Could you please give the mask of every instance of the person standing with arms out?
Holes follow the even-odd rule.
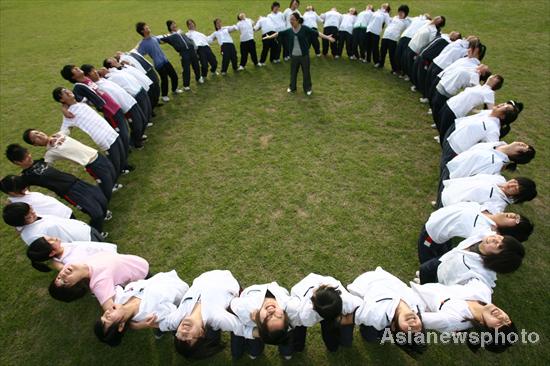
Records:
[[[229,64],[231,62],[232,67],[236,72],[238,69],[238,63],[236,50],[230,33],[239,30],[235,25],[231,26],[227,26],[223,27],[222,22],[220,18],[216,18],[213,22],[215,28],[215,32],[211,34],[208,38],[209,43],[213,42],[215,38],[221,47],[222,59],[222,63],[221,74],[226,75]]]
[[[247,18],[245,13],[240,13],[237,18],[238,21],[235,26],[237,27],[240,33],[240,46],[241,58],[240,65],[238,69],[240,71],[244,70],[248,60],[248,55],[250,55],[253,64],[259,66],[256,49],[256,44],[254,38],[254,23],[251,19]]]
[[[303,15],[304,22],[303,24],[308,27],[315,31],[319,30],[318,29],[318,23],[322,23],[323,21],[315,11],[313,6],[310,5],[306,7],[306,10]],[[316,37],[311,40],[312,46],[317,57],[320,57],[321,53],[319,39]]]
[[[280,11],[280,3],[276,1],[272,3],[271,9],[271,13],[266,16],[271,20],[272,24],[273,22],[274,31],[279,32],[285,30],[286,24],[284,16]],[[274,44],[275,48],[270,51],[276,53],[273,57],[273,63],[280,63],[281,46],[280,41],[274,40]]]
[[[347,14],[343,14],[338,34],[338,54],[340,57],[342,56],[344,47],[346,48],[346,52],[351,61],[355,59],[352,47],[352,36],[353,28],[355,21],[357,17],[357,12],[355,8],[350,8]]]
[[[389,13],[390,13],[391,9],[388,3],[382,4],[380,9],[375,12],[372,16],[367,27],[366,42],[366,62],[369,63],[372,57],[373,62],[375,65],[379,63],[379,44],[380,36],[382,29],[384,25],[388,26],[390,24],[391,20]]]
[[[291,78],[290,85],[287,90],[290,94],[296,91],[297,76],[299,68],[302,67],[303,77],[303,85],[304,91],[308,96],[312,94],[312,87],[310,71],[310,66],[309,49],[312,37],[320,37],[330,42],[336,42],[332,36],[327,36],[308,27],[303,25],[303,18],[297,13],[293,13],[290,18],[292,28],[288,30],[279,33],[275,33],[267,38],[274,38],[284,32],[288,40],[288,46],[290,50],[291,58]]]
[[[402,32],[410,25],[411,21],[408,17],[409,9],[407,5],[401,5],[398,9],[398,15],[392,18],[391,22],[385,30],[382,38],[379,62],[373,66],[379,68],[383,68],[385,63],[386,55],[388,53],[392,70],[392,74],[397,75],[399,71],[399,66],[396,57],[396,52],[398,40]]]
[[[295,12],[301,15],[298,9],[300,4],[300,0],[291,0],[288,8],[284,10],[283,15],[285,22],[285,26],[283,30],[291,29],[290,16]],[[282,38],[280,41],[282,45],[283,53],[283,57],[284,61],[290,60],[290,51],[287,47],[288,43],[286,39]]]
[[[168,95],[168,77],[170,77],[171,83],[171,89],[173,93],[178,94],[184,93],[181,89],[178,89],[178,77],[173,67],[160,47],[159,43],[160,43],[159,39],[152,36],[150,28],[145,22],[138,22],[136,25],[136,32],[143,37],[138,46],[136,47],[139,54],[144,55],[149,55],[153,60],[156,70],[160,76],[161,80],[161,88],[162,100],[165,102],[171,101]]]
[[[185,35],[191,39],[195,44],[197,48],[197,52],[199,60],[201,67],[201,74],[202,78],[199,79],[199,83],[204,82],[206,79],[208,72],[208,68],[210,64],[210,70],[213,74],[217,75],[218,73],[216,71],[218,63],[216,58],[211,49],[209,43],[207,36],[200,32],[196,31],[196,24],[193,19],[189,19],[185,22],[189,31]]]

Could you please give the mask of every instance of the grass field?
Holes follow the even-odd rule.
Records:
[[[428,202],[436,196],[439,149],[424,108],[402,79],[345,58],[336,61],[326,58],[312,60],[314,96],[287,95],[288,64],[265,67],[217,78],[210,76],[206,85],[192,85],[192,92],[176,97],[158,112],[145,149],[131,154],[136,171],[120,180],[126,187],[114,195],[110,205],[115,217],[105,226],[121,252],[139,255],[149,260],[153,272],[175,269],[187,283],[202,272],[213,269],[230,269],[243,286],[275,280],[289,288],[310,272],[332,275],[346,284],[365,271],[381,266],[408,282],[417,268],[416,238],[431,209]],[[549,167],[547,122],[550,111],[550,1],[408,1],[413,17],[422,11],[447,16],[446,30],[478,35],[489,48],[484,63],[505,77],[504,88],[496,93],[498,102],[512,98],[525,102],[524,110],[506,141],[523,140],[537,147],[537,158],[518,172],[537,181],[539,196],[532,203],[510,208],[531,218],[537,226],[527,245],[527,256],[521,269],[512,275],[500,276],[493,301],[509,313],[519,328],[540,333],[539,344],[514,346],[506,355],[472,354],[465,345],[433,346],[416,361],[391,345],[364,344],[356,331],[354,346],[329,355],[323,347],[318,326],[311,331],[305,352],[284,363],[271,346],[260,360],[241,359],[241,364],[345,365],[386,364],[540,364],[550,359],[550,318],[548,314],[550,259]],[[175,19],[181,26],[189,16],[196,20],[199,31],[210,34],[215,16],[232,25],[239,10],[254,19],[268,12],[270,1],[100,2],[0,1],[0,71],[1,149],[14,142],[22,143],[22,130],[32,127],[55,133],[61,122],[60,109],[50,96],[55,86],[69,86],[58,74],[64,64],[100,63],[117,50],[130,50],[140,39],[134,30],[135,21],[148,21],[154,33],[165,32],[164,20]],[[25,247],[11,228],[2,223],[0,229],[2,254],[0,258],[0,336],[2,365],[161,365],[186,363],[174,352],[170,336],[156,342],[149,331],[129,332],[120,347],[113,350],[97,342],[91,327],[101,310],[91,295],[70,305],[51,300],[46,289],[53,275],[34,271],[25,256]],[[363,7],[363,1],[312,1],[320,13],[335,5],[342,11],[351,6]],[[222,354],[199,364],[220,365],[232,362],[228,347]],[[0,161],[1,176],[20,171],[3,157]],[[164,50],[179,72],[179,56],[168,46]],[[82,171],[66,163],[58,166],[86,178]],[[38,149],[31,149],[35,157],[41,154]],[[221,61],[217,44],[213,50]],[[81,132],[74,135],[88,142]]]

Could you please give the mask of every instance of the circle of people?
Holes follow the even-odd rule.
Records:
[[[134,49],[106,58],[100,70],[89,64],[63,66],[61,76],[73,84],[73,88],[56,87],[52,98],[61,105],[62,123],[59,131],[51,135],[32,127],[24,131],[23,140],[30,145],[44,148],[44,157],[35,161],[28,150],[18,143],[7,146],[6,157],[22,169],[21,175],[8,175],[1,180],[0,187],[10,200],[3,210],[4,223],[14,226],[27,246],[27,255],[33,267],[41,271],[59,271],[48,288],[52,298],[67,302],[80,298],[90,290],[104,310],[94,327],[98,340],[112,346],[119,345],[127,329],[152,328],[156,338],[166,333],[173,335],[175,350],[187,358],[205,358],[222,350],[221,331],[231,332],[231,354],[236,359],[247,353],[252,359],[260,356],[266,344],[278,345],[281,356],[288,359],[305,348],[307,329],[320,322],[322,338],[329,352],[351,344],[355,324],[366,341],[378,342],[386,331],[416,336],[432,329],[440,332],[497,331],[506,334],[518,331],[507,313],[491,302],[498,274],[517,271],[525,254],[523,243],[534,230],[528,217],[505,211],[507,205],[532,200],[537,194],[535,182],[522,176],[507,180],[500,173],[504,170],[514,171],[518,164],[525,164],[535,157],[535,149],[525,142],[502,142],[524,105],[516,100],[497,104],[494,93],[502,87],[504,79],[481,63],[487,48],[476,35],[463,38],[459,32],[441,33],[446,18],[424,14],[409,18],[409,6],[401,5],[393,18],[389,3],[376,10],[370,5],[358,14],[354,8],[341,15],[335,7],[319,16],[311,5],[301,14],[296,0],[282,13],[278,2],[273,2],[270,13],[254,22],[241,12],[235,25],[223,26],[219,18],[214,21],[215,32],[208,36],[198,31],[192,18],[186,21],[188,32],[184,33],[173,20],[166,21],[168,33],[155,37],[146,23],[136,23],[136,30],[142,38]],[[418,241],[419,271],[409,285],[379,267],[359,276],[346,287],[333,277],[311,273],[288,291],[275,282],[242,287],[228,270],[216,270],[200,274],[190,286],[179,278],[175,270],[151,275],[148,262],[139,256],[118,253],[116,244],[107,243],[102,223],[113,216],[107,207],[113,193],[123,187],[116,180],[134,169],[128,162],[129,149],[143,149],[155,108],[170,101],[168,77],[175,95],[190,89],[191,68],[198,84],[205,83],[209,71],[217,75],[217,59],[208,45],[216,40],[221,45],[222,59],[221,74],[225,74],[230,64],[237,71],[245,69],[249,55],[255,66],[264,67],[268,57],[275,65],[282,60],[309,59],[309,47],[313,48],[316,56],[327,56],[329,48],[335,60],[341,57],[345,47],[349,59],[373,64],[381,70],[388,54],[392,74],[412,83],[411,90],[421,92],[420,103],[428,103],[442,149],[437,201],[432,203],[436,209],[422,228]],[[58,159],[80,164],[98,184],[94,186],[53,166]],[[178,76],[159,45],[169,44],[181,55],[183,89],[178,89]],[[91,217],[89,224],[76,220],[71,209],[53,197],[29,190],[31,186],[44,187]],[[413,336],[396,344],[412,355],[423,352],[427,345]],[[97,147],[89,147],[69,136],[72,127],[86,132]],[[498,340],[483,347],[492,352],[504,352],[512,343]],[[240,31],[240,67],[230,32]],[[262,52],[258,61],[253,31],[262,31]],[[304,44],[297,34],[306,28],[309,36]],[[469,342],[468,346],[476,352],[480,343]],[[321,49],[316,33],[325,35]],[[320,23],[324,24],[322,34],[316,31]],[[456,237],[464,239],[455,248]],[[311,81],[303,90],[311,90]]]

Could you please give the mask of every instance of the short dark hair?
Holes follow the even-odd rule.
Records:
[[[534,229],[533,223],[525,216],[521,214],[519,223],[512,227],[499,228],[498,230],[501,235],[508,235],[513,237],[522,242],[527,241],[529,237],[532,233]]]
[[[89,64],[84,64],[80,67],[86,76],[89,75],[92,70],[96,68],[93,65]]]
[[[146,23],[144,22],[137,22],[135,26],[136,32],[142,36],[144,36],[144,34],[143,34]]]
[[[61,102],[61,100],[63,92],[64,87],[57,87],[53,89],[52,94],[53,99],[57,102]]]
[[[28,186],[26,182],[23,177],[14,175],[8,175],[1,180],[0,181],[0,191],[1,191],[7,194],[10,192],[22,193]]]
[[[195,25],[196,25],[195,21],[194,20],[190,18],[191,19],[187,19],[186,22],[186,24],[189,28],[189,24],[191,24],[191,23]]]
[[[192,346],[187,342],[179,340],[177,337],[174,337],[174,345],[177,352],[185,358],[197,360],[207,358],[215,354],[220,352],[225,348],[221,340],[221,335],[219,331],[212,331],[207,325],[206,336],[198,339]]]
[[[169,33],[171,31],[170,27],[172,27],[170,26],[176,22],[172,20],[167,20],[166,23],[166,25]]]
[[[411,330],[404,331],[397,326],[397,321],[396,317],[392,319],[392,323],[394,323],[394,330],[392,332],[395,342],[395,344],[409,355],[414,358],[416,356],[425,352],[427,348],[426,337],[426,330],[422,321],[422,314],[417,306],[417,316],[419,317],[422,326],[420,332],[414,332]],[[405,342],[400,342],[398,337],[396,337],[398,332],[402,332],[411,333],[406,338]]]
[[[301,13],[295,12],[294,12],[290,15],[292,16],[297,20],[299,24],[303,24],[304,21],[300,14]]]
[[[264,343],[274,345],[279,345],[284,343],[288,341],[289,335],[289,318],[285,310],[283,313],[284,315],[284,320],[283,329],[275,331],[269,331],[267,324],[267,318],[261,323],[259,310],[256,315],[254,320],[259,332],[260,338]]]
[[[497,254],[483,255],[482,257],[484,266],[492,271],[503,274],[514,272],[520,267],[525,254],[525,250],[523,244],[515,238],[508,235],[504,235],[502,243],[503,244],[503,248],[501,252]]]
[[[532,180],[528,178],[524,177],[518,177],[514,178],[518,183],[519,187],[519,193],[512,197],[514,203],[520,203],[533,200],[537,196],[537,192],[536,183]]]
[[[11,161],[13,163],[20,162],[24,160],[27,153],[28,153],[28,149],[18,144],[9,144],[6,150],[6,155],[7,159]]]
[[[43,237],[40,237],[32,242],[27,249],[27,256],[31,261],[31,265],[36,269],[42,272],[50,272],[51,268],[43,262],[50,260],[50,254],[52,250],[51,244]]]
[[[295,1],[298,5],[300,5],[300,1],[298,0],[290,0],[289,7],[290,8]]]
[[[492,75],[491,71],[488,69],[481,74],[480,75],[480,81],[486,82],[488,78]]]
[[[499,74],[495,74],[494,77],[498,80],[496,84],[493,86],[493,90],[495,91],[501,89],[503,85],[504,81],[504,77]]]
[[[440,29],[444,27],[446,23],[446,19],[445,16],[440,16],[441,20],[440,24],[437,27],[437,29]]]
[[[221,19],[220,18],[216,18],[213,20],[213,24],[216,31],[218,30],[216,23],[219,19],[221,22]]]
[[[271,10],[272,10],[276,7],[280,7],[280,3],[276,1],[274,1],[271,6]]]
[[[88,279],[83,279],[78,282],[74,285],[70,287],[60,286],[55,285],[55,276],[50,284],[48,290],[51,297],[57,300],[65,302],[71,302],[78,299],[82,297],[87,293],[88,287]]]
[[[313,305],[313,309],[325,320],[330,321],[334,320],[341,315],[342,311],[343,303],[342,305],[341,291],[334,287],[322,285],[314,293],[311,299]]]
[[[406,17],[409,13],[409,9],[408,5],[400,5],[398,9],[398,13],[400,12],[404,12]]]
[[[14,202],[16,203],[11,203],[7,205],[3,208],[3,216],[4,222],[8,225],[15,227],[23,226],[26,224],[25,217],[31,210],[31,206],[24,202]]]
[[[28,144],[33,145],[32,140],[30,138],[30,132],[31,132],[37,129],[31,128],[25,130],[22,136],[23,140]]]
[[[535,149],[532,145],[528,145],[528,149],[527,150],[516,155],[513,155],[509,156],[509,158],[511,162],[506,165],[505,169],[509,171],[514,171],[517,169],[517,165],[520,164],[526,164],[528,163],[535,157],[536,153]]]
[[[107,68],[108,69],[112,67],[112,65],[110,61],[109,62],[109,58],[105,58],[103,61],[103,67]]]
[[[484,326],[479,326],[474,330],[478,335],[484,332],[496,333],[499,334],[492,338],[492,342],[486,343],[484,341],[484,349],[490,352],[497,353],[502,353],[516,342],[510,342],[510,338],[508,335],[513,333],[518,334],[517,328],[513,322],[511,324],[502,326],[497,329]],[[472,337],[467,336],[467,345],[470,350],[475,353],[481,348],[481,341],[479,337]],[[474,343],[473,340],[477,339],[478,341]],[[514,337],[517,339],[520,337]]]
[[[112,347],[118,346],[122,341],[124,334],[128,328],[128,323],[126,322],[122,331],[118,331],[119,323],[114,323],[105,330],[104,325],[100,318],[94,323],[94,332],[99,341],[103,342]]]
[[[73,73],[72,71],[75,66],[74,64],[68,64],[63,67],[60,72],[61,76],[66,80],[72,83],[76,83],[76,81],[77,80],[73,79]]]

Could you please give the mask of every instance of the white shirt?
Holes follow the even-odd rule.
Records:
[[[496,117],[490,116],[491,110],[485,110],[473,115],[455,119],[455,129],[450,135],[447,140],[455,153],[459,154],[467,150],[476,144],[482,142],[497,142],[500,138],[500,120]]]
[[[444,69],[449,66],[454,62],[459,59],[466,57],[468,52],[469,42],[464,39],[459,39],[452,42],[446,46],[436,58],[434,58],[433,62],[442,69]]]
[[[461,89],[468,87],[479,85],[480,81],[480,76],[478,72],[476,67],[465,67],[461,68],[456,68],[451,71],[445,72],[441,78],[436,88],[440,93],[449,97],[457,95]]]
[[[151,315],[156,315],[156,320],[160,327],[164,325],[165,319],[170,313],[174,312],[190,287],[180,279],[176,271],[174,270],[168,272],[162,272],[155,275],[150,278],[129,283],[125,286],[116,286],[115,291],[114,303],[119,304],[125,304],[133,297],[141,299],[138,311],[131,320],[137,322],[143,321]]]
[[[455,332],[468,329],[474,327],[471,321],[474,317],[469,308],[467,301],[480,301],[488,304],[492,302],[492,290],[484,283],[477,279],[472,279],[461,285],[452,285],[448,286],[437,283],[429,283],[421,285],[411,282],[410,285],[414,292],[417,293],[426,306],[426,311],[422,315],[422,320],[423,324],[426,329],[432,329],[442,332]]]
[[[117,245],[115,244],[103,242],[83,241],[74,241],[70,243],[60,243],[64,250],[62,255],[60,258],[52,257],[53,260],[64,264],[79,263],[85,262],[87,258],[100,252],[106,252],[117,253]]]
[[[134,97],[141,91],[142,87],[138,80],[130,74],[121,70],[114,68],[110,68],[109,73],[105,75],[106,78],[117,84],[125,90],[129,94]]]
[[[8,199],[11,203],[22,202],[29,204],[38,216],[55,216],[68,219],[70,218],[73,212],[69,207],[65,205],[55,198],[38,192],[31,192],[27,191],[23,196],[8,196]]]
[[[108,93],[122,109],[123,113],[126,113],[137,103],[133,96],[116,83],[110,80],[104,78],[100,78],[99,80],[95,82],[101,92],[102,91]]]
[[[417,54],[421,52],[423,48],[427,46],[430,42],[434,40],[436,36],[438,31],[435,25],[428,23],[421,27],[414,35],[409,43],[408,47]]]
[[[442,70],[438,75],[438,76],[441,80],[446,73],[450,73],[453,72],[457,69],[462,68],[474,68],[480,65],[480,61],[476,58],[472,57],[464,57],[456,60],[451,64]]]
[[[480,174],[472,177],[450,179],[443,181],[444,188],[441,195],[442,205],[446,206],[460,202],[476,202],[483,205],[490,213],[495,214],[505,211],[506,207],[511,201],[498,186],[507,182],[502,175],[492,175]]]
[[[482,257],[478,254],[465,249],[479,242],[487,235],[484,235],[478,235],[470,237],[464,240],[456,247],[439,258],[441,262],[437,270],[438,282],[447,285],[462,285],[473,279],[477,279],[481,281],[490,288],[496,287],[496,273],[488,269],[484,266]]]
[[[62,218],[55,216],[44,216],[39,216],[42,218],[30,224],[23,226],[20,234],[23,241],[28,245],[32,244],[33,241],[44,236],[49,236],[59,238],[62,242],[85,241],[91,241],[91,227],[87,224],[79,220]]]
[[[208,37],[209,43],[213,42],[215,38],[220,46],[221,45],[225,43],[233,43],[233,39],[229,33],[235,31],[239,30],[238,29],[235,25],[231,26],[225,26],[214,32]]]
[[[342,305],[342,315],[351,314],[361,303],[361,299],[350,294],[340,282],[332,277],[311,273],[291,288],[291,298],[288,303],[287,308],[287,313],[292,327],[299,326],[311,327],[324,319],[313,309],[313,305],[311,298],[315,291],[322,285],[327,285],[335,288],[341,291]]]
[[[280,12],[274,13],[272,12],[266,16],[270,18],[274,25],[275,29],[277,32],[282,31],[286,29],[286,23],[285,18],[282,12]]]
[[[424,306],[420,299],[403,281],[378,266],[375,271],[370,271],[362,274],[351,283],[347,287],[350,293],[361,298],[363,301],[355,313],[355,324],[371,326],[378,330],[382,330],[390,325],[400,301],[404,301],[414,313],[423,312]]]
[[[430,23],[431,21],[427,19],[424,15],[419,15],[421,16],[414,17],[411,19],[411,23],[410,24],[403,32],[401,36],[401,37],[405,37],[412,38],[419,29],[423,26]]]
[[[76,127],[88,134],[101,151],[107,151],[118,137],[118,133],[109,125],[109,123],[94,110],[86,104],[78,102],[68,107],[68,110],[76,116],[70,119],[64,116],[60,130],[66,135],[70,135],[70,128]]]
[[[483,233],[487,235],[493,231],[493,227],[496,227],[496,223],[481,212],[485,210],[483,206],[476,202],[460,202],[440,208],[432,213],[425,225],[427,233],[433,240],[436,243],[442,244],[455,237],[466,238],[478,233]]]
[[[67,160],[72,161],[82,166],[86,166],[97,159],[98,155],[97,150],[85,145],[74,139],[59,132],[52,136],[53,145],[49,143],[46,147],[46,152],[44,156],[44,162],[51,164],[58,160]]]
[[[234,298],[231,302],[231,310],[245,326],[254,327],[256,326],[255,322],[251,317],[251,313],[261,308],[266,296],[267,291],[269,290],[281,308],[286,311],[287,304],[290,299],[288,290],[278,285],[277,282],[270,282],[272,283],[255,285],[245,288],[241,293],[239,297]]]
[[[239,30],[240,34],[240,42],[244,42],[255,39],[254,38],[253,22],[251,19],[247,18],[243,20],[240,20],[235,26]]]
[[[176,309],[166,316],[164,321],[159,326],[161,331],[173,331],[177,329],[180,323],[184,318],[192,313],[193,309],[200,299],[201,304],[201,314],[204,326],[209,326],[214,330],[231,331],[236,335],[251,339],[253,328],[244,326],[240,320],[233,314],[227,311],[232,300],[239,295],[239,284],[230,271],[224,270],[214,270],[202,274],[198,277],[194,279],[193,283]]]
[[[375,11],[372,16],[367,26],[367,32],[369,32],[378,35],[382,32],[382,28],[384,24],[389,25],[391,21],[389,14],[383,9],[378,9],[380,10]]]
[[[319,16],[315,11],[305,11],[303,15],[304,22],[303,25],[304,25],[311,28],[317,29],[318,27],[318,22],[322,23],[322,19]]]
[[[146,70],[143,67],[135,58],[128,54],[122,54],[120,57],[119,61],[122,63],[123,61],[128,63],[128,64],[132,66],[144,74],[146,74]]]
[[[275,25],[271,19],[267,17],[260,17],[258,21],[256,23],[254,27],[254,31],[261,29],[262,33],[262,34],[266,34],[270,32],[275,32],[276,30]]]
[[[507,144],[501,140],[498,142],[479,143],[458,155],[446,164],[449,171],[449,175],[450,179],[473,176],[479,174],[499,174],[506,163],[510,162],[509,157],[504,153],[496,149],[496,147]]]
[[[367,28],[369,22],[371,18],[374,13],[372,10],[364,10],[358,14],[354,24],[354,28]]]
[[[209,41],[207,36],[200,32],[193,30],[189,30],[186,34],[186,36],[190,38],[194,42],[197,47],[205,46],[209,46]]]
[[[290,21],[290,16],[295,12],[301,15],[300,11],[298,9],[294,10],[292,10],[289,8],[288,8],[284,10],[283,14],[285,21],[285,29],[289,29],[292,27]]]
[[[341,20],[342,20],[342,16],[339,12],[330,10],[325,13],[321,14],[320,16],[324,23],[324,28],[331,26],[338,28],[339,28]]]
[[[387,39],[391,40],[396,41],[398,40],[402,32],[409,26],[411,22],[409,18],[405,18],[401,19],[398,15],[392,18],[390,24],[386,28],[384,32],[383,39]]]
[[[458,94],[454,96],[447,101],[448,106],[453,112],[457,118],[466,116],[469,112],[477,106],[485,104],[495,104],[495,92],[489,85],[485,84],[483,85],[479,85],[468,87]]]
[[[148,91],[153,82],[148,76],[142,73],[134,67],[126,65],[123,65],[122,71],[124,71],[129,74],[133,76],[139,83],[144,90]]]
[[[350,33],[348,34],[352,34],[353,30],[353,26],[355,22],[356,16],[352,14],[347,13],[342,16],[342,22],[341,20],[339,31],[344,31]]]

